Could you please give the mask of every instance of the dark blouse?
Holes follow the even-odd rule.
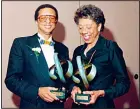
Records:
[[[130,85],[130,81],[128,76],[125,62],[123,57],[123,53],[121,49],[117,44],[116,42],[109,40],[108,40],[101,36],[99,36],[99,38],[95,46],[89,50],[86,54],[86,57],[84,54],[84,50],[86,49],[87,45],[86,43],[83,45],[77,47],[74,51],[72,62],[73,62],[74,69],[77,69],[76,57],[79,56],[81,56],[82,60],[89,61],[94,51],[96,50],[96,51],[92,58],[91,63],[94,64],[97,70],[97,73],[95,77],[91,83],[90,81],[90,90],[104,90],[105,92],[105,97],[107,97],[110,99],[112,99],[120,96],[128,92]]]

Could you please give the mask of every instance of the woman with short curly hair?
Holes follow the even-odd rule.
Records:
[[[81,58],[82,62],[86,63],[85,65],[90,63],[91,64],[95,66],[95,70],[94,70],[96,74],[92,81],[89,82],[88,87],[84,84],[79,84],[75,83],[72,88],[71,97],[73,98],[74,102],[71,108],[114,108],[115,106],[113,100],[113,99],[123,95],[128,92],[128,91],[130,87],[130,80],[127,73],[126,66],[123,56],[123,52],[116,42],[114,41],[108,40],[103,37],[100,33],[100,32],[104,30],[104,28],[105,20],[103,11],[99,8],[93,5],[84,5],[77,9],[75,13],[74,20],[78,27],[79,32],[81,37],[85,43],[84,44],[77,47],[74,51],[73,58],[72,60],[75,71],[79,68],[78,67],[77,56],[81,56]],[[83,94],[89,94],[90,96],[89,102],[76,102],[75,95],[75,94],[83,92]],[[87,77],[88,72],[85,67],[85,72],[83,72]],[[80,73],[81,78],[84,78],[81,75]],[[84,79],[83,79],[83,83],[85,83]],[[79,73],[80,71],[82,69],[79,69]]]

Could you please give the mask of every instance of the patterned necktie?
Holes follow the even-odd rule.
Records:
[[[55,42],[43,40],[44,39],[41,39],[39,40],[40,44],[47,44],[51,46],[54,46]]]

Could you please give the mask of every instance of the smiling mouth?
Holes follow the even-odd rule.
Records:
[[[90,38],[90,36],[89,35],[85,35],[83,36],[84,40],[89,40]]]
[[[51,27],[51,25],[45,25],[45,28],[50,29]]]

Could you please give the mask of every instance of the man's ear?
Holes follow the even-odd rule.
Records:
[[[98,31],[100,32],[102,26],[101,22],[99,25],[98,23]]]

